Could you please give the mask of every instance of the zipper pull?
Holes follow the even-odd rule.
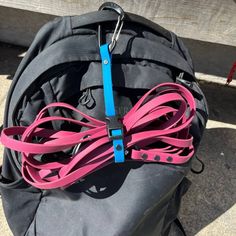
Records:
[[[90,88],[87,88],[81,97],[80,96],[79,103],[83,106],[87,106],[85,107],[89,109],[93,108],[93,107],[95,103],[95,101],[92,95],[92,92]]]

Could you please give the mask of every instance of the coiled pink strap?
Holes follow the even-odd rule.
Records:
[[[6,147],[22,153],[22,174],[24,179],[30,184],[41,189],[49,189],[69,186],[89,174],[113,162],[113,146],[107,135],[106,123],[91,117],[83,113],[69,104],[61,103],[51,103],[39,112],[35,120],[30,126],[26,127],[17,126],[4,129],[1,134],[1,141]],[[178,84],[172,83],[164,83],[155,87],[145,94],[127,114],[121,119],[124,129],[124,142],[125,148],[131,155],[125,160],[134,160],[144,162],[160,162],[176,164],[181,164],[186,162],[194,155],[193,138],[189,133],[189,128],[194,117],[196,108],[194,99],[191,93],[184,87]],[[85,127],[86,131],[76,132],[62,130],[58,131],[44,128],[40,128],[43,124],[53,121],[67,121],[81,127]],[[73,147],[77,145],[81,145],[78,152],[59,161],[51,154],[49,162],[41,162],[37,160],[34,155],[54,153]],[[56,116],[47,117],[47,110],[53,107],[59,107],[71,110],[80,114],[82,118],[87,120],[87,122]],[[16,140],[11,136],[20,135],[22,140]],[[36,143],[36,140],[42,140]]]

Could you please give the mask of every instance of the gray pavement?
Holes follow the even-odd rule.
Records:
[[[230,236],[236,235],[236,227],[235,223],[236,217],[236,148],[236,103],[235,101],[236,89],[214,84],[201,84],[206,96],[209,104],[210,112],[210,118],[202,140],[198,155],[205,163],[205,171],[199,175],[189,174],[189,178],[192,182],[190,190],[183,199],[181,211],[181,217],[184,225],[189,235],[221,235]],[[197,169],[198,162],[193,166]]]
[[[194,235],[203,236],[236,236],[236,226],[235,222],[236,216],[236,148],[236,103],[235,101],[236,89],[220,85],[201,82],[201,86],[205,93],[210,107],[210,118],[198,154],[205,164],[205,171],[199,175],[189,174],[188,177],[192,182],[191,187],[183,199],[180,213],[180,217],[188,236]],[[25,51],[25,49],[4,44],[0,44],[0,124],[2,120],[3,111],[6,95],[11,82],[11,79],[21,59],[20,55]],[[10,236],[12,235],[6,222],[1,205],[0,206],[0,236]],[[199,167],[197,162],[193,164],[196,169]],[[0,145],[0,156],[2,156],[2,148]]]

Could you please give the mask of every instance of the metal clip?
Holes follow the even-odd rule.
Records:
[[[125,14],[123,10],[120,6],[116,4],[111,2],[106,2],[108,3],[104,3],[99,9],[100,10],[111,10],[117,13],[118,15],[118,17],[114,32],[112,36],[111,42],[109,44],[109,51],[112,52],[112,51],[116,45],[116,43],[119,38],[123,25],[124,22],[123,22]],[[101,26],[99,23],[98,28],[98,37],[99,47],[101,46],[102,42],[102,33]]]
[[[112,37],[111,41],[109,45],[109,51],[112,52],[112,51],[116,45],[116,43],[119,38],[121,30],[123,26],[123,20],[121,20],[121,16],[118,16],[118,20],[113,34]]]

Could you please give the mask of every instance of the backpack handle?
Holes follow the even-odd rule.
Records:
[[[123,26],[123,22],[124,16],[125,15],[124,11],[118,4],[111,2],[106,2],[100,6],[99,11],[107,10],[111,10],[118,14],[118,16],[116,26],[110,43],[109,44],[109,50],[111,53],[114,48],[119,37],[121,30]],[[98,39],[99,47],[101,47],[102,43],[102,33],[101,24],[99,24],[98,27]]]
[[[104,10],[110,10],[114,11],[120,16],[120,20],[124,20],[123,19],[125,15],[125,13],[123,9],[117,4],[113,2],[107,2],[103,3],[99,8],[99,11]]]
[[[115,11],[101,10],[103,11],[98,11],[87,13],[83,15],[77,16],[77,15],[69,17],[71,18],[71,23],[72,31],[76,31],[77,29],[82,28],[87,26],[96,25],[103,23],[112,22],[117,21],[117,15]],[[127,22],[131,22],[139,24],[161,35],[169,41],[171,42],[172,41],[172,37],[170,32],[159,25],[145,18],[132,13],[126,12],[125,11],[124,21]]]

